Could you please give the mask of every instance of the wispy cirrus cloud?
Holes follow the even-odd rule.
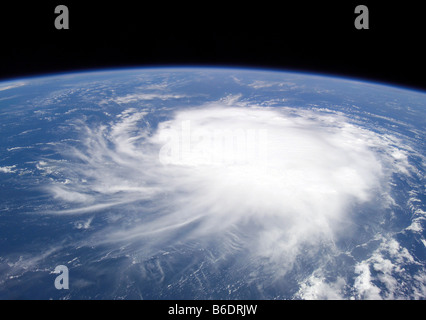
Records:
[[[27,84],[26,82],[16,82],[12,83],[9,83],[1,85],[0,86],[0,91],[3,91],[19,87],[23,86]]]
[[[187,95],[179,94],[175,94],[155,93],[136,93],[132,94],[129,94],[124,96],[120,96],[110,99],[102,101],[101,103],[114,102],[120,104],[126,104],[139,101],[159,100],[181,99],[187,97]]]

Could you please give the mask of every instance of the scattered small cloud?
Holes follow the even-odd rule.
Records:
[[[14,173],[16,172],[15,167],[16,169],[16,165],[11,165],[13,166],[8,166],[0,167],[0,172],[5,173]]]

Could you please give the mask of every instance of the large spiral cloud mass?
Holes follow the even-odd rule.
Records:
[[[92,238],[95,243],[138,243],[139,249],[149,255],[175,244],[196,241],[212,242],[228,253],[244,249],[252,260],[265,259],[274,265],[276,274],[286,274],[300,255],[308,255],[326,247],[330,249],[339,238],[349,237],[354,231],[354,215],[373,204],[383,209],[391,202],[387,194],[390,174],[408,167],[404,154],[391,146],[387,138],[353,124],[342,115],[318,111],[252,106],[237,107],[218,103],[176,111],[172,117],[153,126],[146,118],[148,112],[132,108],[126,109],[112,122],[89,126],[83,122],[74,123],[82,135],[82,144],[75,146],[62,145],[61,150],[67,161],[56,168],[68,183],[53,183],[47,188],[55,197],[73,205],[57,214],[85,214],[110,209],[127,213],[125,223],[111,224]]]

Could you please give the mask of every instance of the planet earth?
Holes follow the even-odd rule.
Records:
[[[142,68],[70,73],[2,81],[0,88],[0,299],[319,299],[426,299],[425,183],[426,92],[356,79],[283,71],[223,68],[172,68]]]

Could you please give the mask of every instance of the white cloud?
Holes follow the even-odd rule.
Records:
[[[404,167],[406,157],[390,148],[387,139],[351,123],[342,115],[287,108],[234,107],[228,103],[209,105],[177,111],[169,120],[153,126],[145,121],[146,112],[128,108],[111,122],[93,128],[79,122],[84,138],[80,147],[63,146],[60,150],[68,161],[52,165],[39,163],[40,168],[68,179],[68,184],[55,183],[50,186],[50,192],[58,198],[73,205],[68,209],[55,213],[78,214],[114,208],[127,214],[126,224],[112,224],[95,235],[94,241],[111,243],[140,241],[139,247],[147,253],[156,246],[163,247],[195,240],[216,242],[223,252],[232,252],[236,247],[234,237],[245,238],[238,246],[244,248],[252,261],[267,261],[279,269],[277,276],[289,271],[304,248],[315,252],[324,244],[332,246],[336,237],[347,231],[354,213],[351,209],[373,201],[387,192],[390,174]],[[358,276],[356,286],[361,295],[370,298],[379,297],[380,291],[372,283],[368,267],[362,264],[357,267]],[[307,296],[339,297],[338,289],[343,285],[341,281],[333,285],[313,279]],[[267,133],[260,141],[256,139],[262,131]],[[184,133],[186,123],[190,129]],[[122,101],[132,101],[130,96]]]
[[[324,277],[318,277],[312,274],[308,279],[301,284],[299,291],[295,297],[306,300],[340,300],[344,299],[343,291],[346,284],[346,282],[343,278],[339,278],[334,282],[327,282]]]
[[[413,219],[411,225],[406,228],[405,229],[405,230],[409,230],[417,233],[421,233],[423,230],[423,226],[422,228],[421,221],[422,221],[426,220],[424,217],[420,217]]]
[[[260,89],[272,87],[283,88],[283,90],[290,90],[299,89],[305,87],[302,85],[297,85],[296,83],[292,82],[272,81],[267,81],[257,80],[247,85],[255,89]]]
[[[415,299],[424,298],[425,295],[421,296],[421,292],[424,292],[425,285],[424,282],[425,275],[423,268],[416,268],[421,264],[416,261],[406,248],[402,247],[398,241],[392,238],[386,238],[381,236],[376,239],[380,241],[379,247],[371,253],[370,257],[358,263],[355,267],[355,273],[358,274],[354,283],[354,287],[357,299],[395,299],[399,298],[408,299],[406,298]],[[407,284],[408,279],[411,284],[408,288]],[[408,274],[407,269],[412,269]]]
[[[26,83],[24,82],[18,82],[14,83],[6,85],[0,85],[0,91],[2,91],[15,88],[26,85]]]
[[[24,147],[15,147],[7,148],[7,151],[14,151],[24,149],[30,149],[35,147],[31,146],[26,146]]]
[[[16,168],[16,165],[12,165],[14,166],[8,166],[0,167],[0,172],[5,173],[14,173],[17,171],[13,169]]]
[[[81,192],[74,191],[70,190],[65,190],[58,186],[51,186],[49,189],[54,195],[55,198],[59,198],[67,202],[87,203],[87,202],[91,201],[92,197]]]
[[[355,273],[359,274],[355,280],[354,287],[358,294],[358,299],[375,300],[381,300],[380,291],[381,291],[372,281],[371,273],[369,268],[369,264],[364,262],[358,264],[355,268]]]
[[[83,221],[79,221],[74,224],[77,229],[89,229],[93,220],[94,217],[91,217],[87,220]],[[77,259],[76,257],[75,259]]]
[[[152,93],[136,93],[134,94],[129,94],[127,95],[114,98],[107,101],[102,101],[105,102],[112,101],[117,103],[120,104],[125,104],[133,102],[148,100],[152,100],[157,99],[161,100],[180,99],[187,97],[187,95],[177,94]]]

